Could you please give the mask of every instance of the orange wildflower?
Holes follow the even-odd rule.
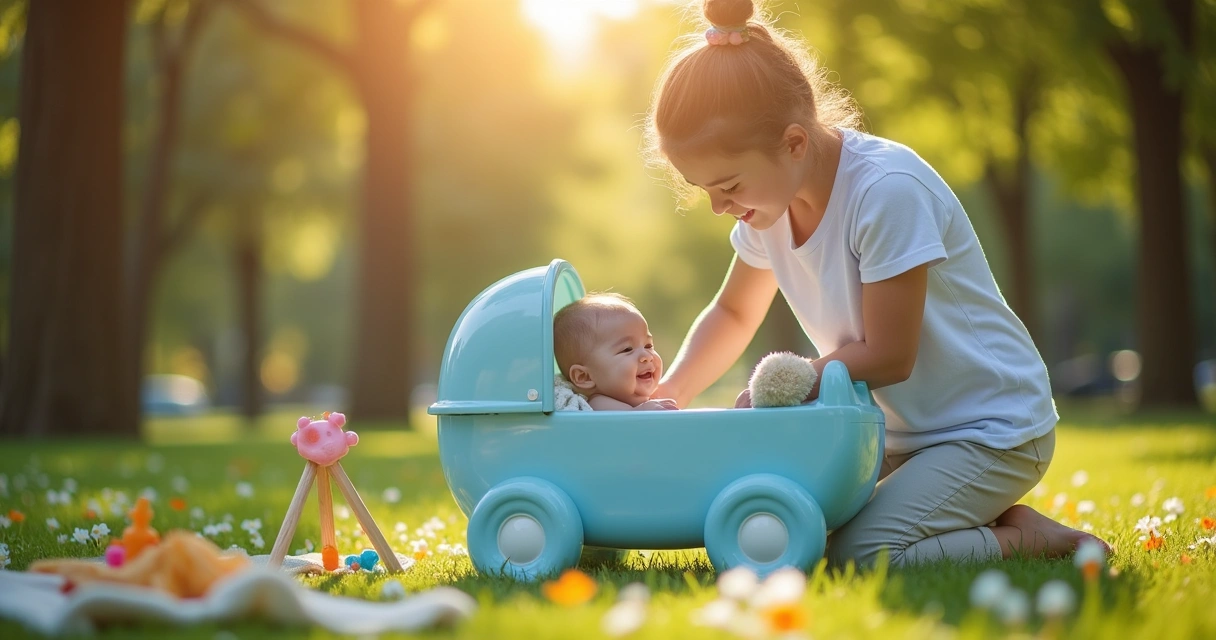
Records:
[[[1188,565],[1192,563],[1192,558],[1185,553],[1181,555],[1180,560],[1181,564]]]
[[[1210,486],[1205,490],[1205,495],[1207,499],[1216,499],[1216,486]]]
[[[17,523],[22,523],[25,519],[25,515],[21,512],[14,509],[9,511],[8,517],[12,522]]]
[[[1208,517],[1204,517],[1201,521],[1201,525],[1203,529],[1207,530],[1211,530],[1216,529],[1216,518]]]
[[[169,507],[175,511],[182,511],[187,507],[187,503],[184,499],[179,497],[174,497],[169,502]]]
[[[1092,581],[1098,577],[1102,566],[1100,562],[1093,560],[1084,563],[1081,568],[1082,576],[1088,581]]]
[[[764,611],[764,617],[770,629],[777,632],[791,632],[805,628],[807,621],[807,614],[795,603],[786,603],[769,608]]]
[[[427,552],[424,550],[419,550],[414,553],[413,556],[415,560],[420,561],[427,557]]]
[[[85,510],[84,515],[85,519],[97,519],[97,514],[94,510],[90,508]]]
[[[573,606],[586,603],[594,596],[598,589],[597,583],[588,575],[576,569],[569,569],[562,574],[557,581],[546,581],[542,586],[542,592],[548,599],[557,604],[565,606]]]
[[[1144,543],[1144,548],[1147,550],[1154,550],[1162,548],[1164,545],[1164,538],[1157,536],[1152,532],[1150,530],[1148,539]]]

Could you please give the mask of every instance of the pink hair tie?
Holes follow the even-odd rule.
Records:
[[[734,45],[739,45],[749,41],[749,34],[747,24],[742,25],[726,27],[714,25],[706,31],[705,36],[707,41],[711,46]]]

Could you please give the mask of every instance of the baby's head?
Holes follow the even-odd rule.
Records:
[[[656,390],[662,374],[662,361],[653,347],[653,340],[645,319],[629,299],[614,293],[593,293],[564,307],[554,315],[554,346],[556,359],[562,374],[585,396],[603,395],[633,406],[646,402]]]

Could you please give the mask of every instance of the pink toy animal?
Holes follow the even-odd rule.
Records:
[[[292,434],[290,440],[301,456],[321,466],[330,466],[346,455],[350,447],[357,445],[358,437],[354,431],[344,431],[340,428],[347,422],[343,413],[332,413],[326,412],[320,420],[313,420],[308,417],[301,417],[297,423],[297,431]]]

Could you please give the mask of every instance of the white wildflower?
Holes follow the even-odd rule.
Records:
[[[235,517],[230,513],[225,513],[222,518],[222,521],[226,523],[231,523],[235,521]]]
[[[315,548],[314,543],[309,539],[305,539],[305,548],[308,553],[312,553]]]
[[[201,520],[205,518],[205,514],[204,510],[200,507],[195,506],[190,511],[190,516],[192,520]]]
[[[251,539],[251,543],[256,549],[260,549],[264,548],[265,543],[263,538],[259,534],[255,534]]]
[[[1074,558],[1074,565],[1079,568],[1083,568],[1092,563],[1097,565],[1100,568],[1105,562],[1106,556],[1105,552],[1100,544],[1093,540],[1088,539],[1083,541],[1078,545]]]
[[[263,525],[261,519],[246,519],[241,522],[240,528],[252,534],[260,531]]]
[[[1096,508],[1094,501],[1090,500],[1082,500],[1077,504],[1076,511],[1079,514],[1088,514],[1094,512]]]
[[[402,496],[401,491],[395,487],[388,487],[383,492],[382,497],[385,502],[392,504],[399,502]]]
[[[182,476],[175,476],[170,483],[175,493],[182,494],[188,492],[190,486],[188,480]]]
[[[215,524],[206,524],[203,529],[203,535],[210,537],[216,537],[219,532]]]
[[[237,483],[235,487],[236,496],[246,499],[252,498],[254,494],[254,489],[251,483],[242,481]]]
[[[1079,470],[1072,474],[1071,481],[1072,486],[1079,488],[1087,483],[1089,478],[1087,472],[1083,470]]]
[[[52,489],[48,489],[46,493],[46,499],[48,504],[52,506],[59,504],[59,493]]]
[[[403,522],[397,522],[394,527],[394,531],[398,533],[402,533],[406,531],[408,526]]]
[[[1002,621],[1009,626],[1020,626],[1028,620],[1030,612],[1030,597],[1020,589],[1010,589],[995,607],[995,612]]]
[[[429,550],[427,541],[423,539],[419,539],[410,542],[411,549],[413,553],[424,552]]]
[[[90,542],[90,531],[82,528],[76,528],[72,535],[73,540],[81,544],[86,544]]]
[[[1066,493],[1061,492],[1056,494],[1053,498],[1052,507],[1054,510],[1058,510],[1062,508],[1067,504],[1068,498]]]
[[[338,519],[343,520],[351,519],[351,512],[349,508],[343,505],[339,505],[335,510],[336,515]]]
[[[1181,499],[1177,497],[1171,497],[1162,503],[1162,508],[1168,513],[1176,516],[1181,514],[1185,511],[1183,503]]]
[[[3,515],[0,515],[0,529],[8,529],[11,525],[11,520],[7,517]]]
[[[1159,530],[1162,524],[1161,518],[1154,516],[1145,516],[1138,520],[1134,527],[1134,531],[1142,533],[1146,535],[1151,534],[1160,537]]]
[[[1145,496],[1140,493],[1136,493],[1131,497],[1130,502],[1131,506],[1136,507],[1142,506],[1145,502]]]
[[[397,580],[388,580],[383,583],[381,594],[381,599],[386,600],[399,600],[405,597],[406,593],[404,586]]]
[[[759,586],[758,576],[748,567],[740,566],[728,570],[719,575],[717,581],[718,590],[721,597],[733,600],[741,601],[749,599],[757,590]]]
[[[1178,515],[1174,513],[1168,513],[1163,520],[1164,523],[1170,523],[1174,521],[1178,518]]]
[[[104,523],[99,523],[93,526],[89,535],[94,539],[99,541],[110,534],[110,530],[107,524],[103,522]]]
[[[432,516],[423,526],[425,528],[432,531],[437,531],[445,529],[446,527],[445,523],[436,516]]]
[[[719,598],[692,612],[691,618],[692,624],[725,630],[730,626],[739,612],[739,607],[735,600],[724,598]]]
[[[614,604],[606,613],[601,621],[601,630],[610,637],[619,637],[627,635],[637,630],[645,623],[647,612],[647,605],[645,601],[633,600],[623,600]]]
[[[1039,614],[1045,617],[1063,617],[1072,612],[1076,603],[1076,596],[1071,586],[1062,580],[1052,580],[1043,585],[1038,593],[1036,607]]]
[[[69,538],[67,534],[60,534],[56,537],[58,544],[65,544]]]
[[[467,556],[468,552],[462,543],[457,543],[452,545],[450,554],[453,556]]]
[[[763,609],[778,605],[795,603],[800,600],[805,592],[807,579],[804,573],[798,569],[790,567],[777,570],[768,576],[761,584],[756,593],[751,596],[750,603],[753,608]]]
[[[972,606],[983,609],[990,609],[1004,599],[1010,590],[1010,579],[1004,572],[997,569],[988,569],[981,573],[973,582],[970,588],[969,596]]]
[[[54,531],[60,529],[60,524],[57,519],[52,517],[47,519],[46,522],[49,531]]]
[[[633,582],[622,588],[618,596],[618,600],[635,600],[644,602],[650,600],[650,594],[649,590],[645,584],[638,582]]]
[[[6,569],[10,564],[10,553],[8,545],[0,542],[0,570]]]
[[[78,485],[77,481],[71,478],[66,478],[63,482],[63,489],[70,493],[75,493],[78,489]]]

